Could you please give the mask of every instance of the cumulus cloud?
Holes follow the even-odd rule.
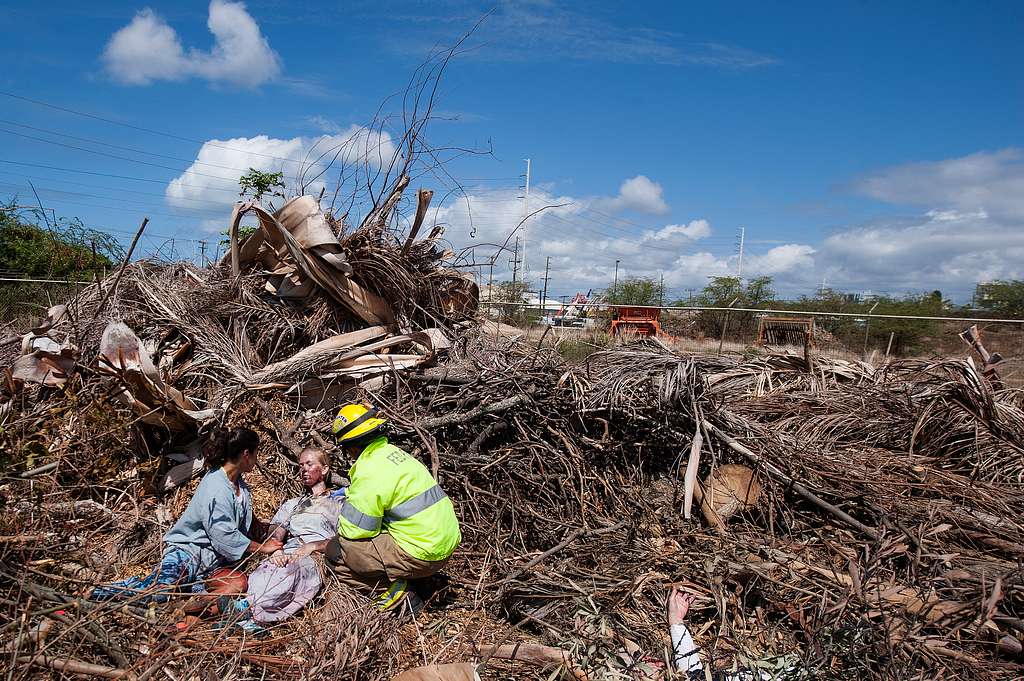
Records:
[[[307,193],[316,194],[325,186],[326,177],[320,173],[334,160],[333,179],[340,164],[377,163],[379,159],[390,159],[395,152],[395,145],[387,133],[381,134],[353,124],[337,134],[280,139],[262,135],[221,140],[210,140],[203,144],[190,167],[169,183],[165,190],[165,199],[172,207],[193,209],[199,201],[211,206],[211,218],[216,221],[218,215],[225,213],[238,198],[238,179],[251,168],[266,172],[282,172],[286,183],[286,195],[296,194],[305,183]]]
[[[883,221],[838,232],[825,239],[821,247],[822,264],[830,279],[848,286],[872,289],[900,290],[945,289],[962,299],[978,281],[1007,278],[1024,278],[1024,224],[1018,221],[996,220],[982,212],[931,211],[918,217]]]
[[[771,276],[785,286],[803,280],[809,268],[814,268],[815,248],[804,244],[786,244],[774,247],[763,253],[753,253],[744,257],[742,274],[746,277]],[[739,264],[737,255],[716,256],[707,251],[679,255],[665,273],[666,284],[671,287],[682,288],[702,288],[707,282],[709,277],[718,276],[736,276]]]
[[[938,289],[958,300],[967,300],[976,282],[1002,278],[1024,278],[1024,151],[1014,148],[936,161],[912,163],[882,169],[857,180],[852,187],[857,193],[889,204],[919,206],[927,209],[915,215],[882,218],[832,233],[820,246],[815,264],[830,282],[842,287],[898,292]]]
[[[645,238],[656,239],[666,239],[676,235],[680,235],[690,239],[699,239],[711,236],[711,228],[709,223],[705,220],[699,219],[686,224],[670,224],[654,232],[649,231],[645,233]]]
[[[663,197],[663,189],[660,184],[643,175],[638,175],[623,182],[616,197],[598,199],[595,204],[604,210],[613,212],[632,211],[655,215],[664,215],[670,210]]]
[[[147,8],[138,12],[129,24],[116,32],[107,43],[102,58],[108,74],[117,81],[127,85],[147,85],[158,80],[176,81],[194,77],[244,87],[254,87],[278,78],[281,72],[281,60],[261,32],[260,28],[242,3],[225,0],[212,0],[209,6],[208,27],[214,38],[214,46],[208,51],[184,48],[176,31],[151,9]]]
[[[1024,220],[1024,149],[1010,148],[994,152],[980,152],[962,157],[932,162],[913,163],[891,167],[869,175],[855,182],[854,188],[858,193],[887,203],[925,206],[936,210],[949,209],[964,212],[984,212],[993,216]]]
[[[787,295],[811,294],[822,281],[841,290],[900,294],[938,289],[955,300],[968,301],[976,283],[996,279],[1024,279],[1024,152],[1016,148],[924,163],[914,163],[883,169],[859,179],[852,187],[857,193],[891,204],[915,209],[842,228],[813,243],[797,241],[768,245],[748,242],[742,269],[744,277],[772,276],[776,289]],[[562,290],[602,288],[610,284],[619,260],[619,276],[664,277],[669,289],[703,288],[710,276],[735,275],[738,263],[729,239],[715,238],[711,221],[703,219],[642,227],[645,218],[625,221],[607,217],[610,210],[628,210],[657,215],[663,201],[660,186],[643,175],[624,181],[617,195],[608,197],[576,197],[537,192],[535,205],[568,203],[532,219],[527,234],[531,277],[535,282],[547,256],[551,256],[552,283]],[[449,223],[453,244],[500,243],[522,217],[522,203],[513,192],[472,196],[471,212],[452,203],[440,210],[438,218]],[[495,264],[495,277],[508,276],[508,258],[504,254]],[[468,226],[472,214],[475,232]]]
[[[520,233],[526,240],[526,280],[537,283],[549,256],[553,287],[560,291],[598,289],[610,286],[619,260],[619,278],[634,276],[657,278],[663,275],[668,288],[704,287],[709,277],[736,273],[735,255],[714,255],[703,242],[714,235],[711,223],[703,218],[645,229],[633,222],[628,223],[606,218],[607,203],[619,197],[578,197],[554,194],[542,189],[531,193],[531,206],[557,206],[535,216]],[[478,246],[477,262],[486,262],[522,218],[523,205],[515,190],[497,190],[475,194],[447,203],[437,211],[436,220],[446,226],[446,236],[456,248]],[[813,261],[814,249],[807,245],[789,244],[761,253],[751,253],[744,262],[744,271],[752,276],[760,274],[787,275],[808,267]],[[494,260],[494,277],[499,280],[511,277],[511,252],[504,252]],[[512,249],[515,240],[508,240],[508,248]],[[591,209],[600,205],[600,213]]]

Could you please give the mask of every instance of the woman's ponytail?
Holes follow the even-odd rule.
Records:
[[[210,440],[204,446],[204,454],[207,470],[214,470],[229,461],[236,461],[245,450],[256,451],[259,444],[259,437],[255,431],[245,428],[236,428],[229,431],[223,428],[219,428],[212,433]]]

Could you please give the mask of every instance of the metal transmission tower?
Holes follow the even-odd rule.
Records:
[[[742,279],[742,269],[744,252],[745,238],[745,227],[740,227],[738,243],[737,279]]]

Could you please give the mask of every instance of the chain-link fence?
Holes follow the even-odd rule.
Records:
[[[65,302],[90,282],[77,282],[9,277],[2,277],[0,281],[0,325],[21,332],[45,319],[47,307]]]
[[[538,339],[544,334],[557,341],[566,356],[582,356],[619,341],[609,333],[611,318],[627,319],[615,329],[627,338],[651,330],[642,320],[656,310],[658,337],[680,351],[708,353],[746,353],[759,351],[780,351],[800,354],[809,353],[852,360],[863,360],[878,364],[887,358],[944,357],[965,357],[972,349],[959,335],[970,326],[977,326],[985,349],[1002,357],[999,372],[1013,384],[1024,384],[1024,321],[961,317],[939,318],[887,315],[830,314],[780,310],[766,311],[707,308],[671,309],[633,308],[631,314],[595,307],[586,311],[585,319],[559,320],[557,316],[533,314],[529,331],[530,339]],[[526,328],[517,321],[527,316],[525,312],[503,314],[513,306],[501,305],[500,321]]]

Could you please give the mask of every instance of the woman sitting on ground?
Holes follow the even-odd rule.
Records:
[[[335,537],[343,502],[342,497],[328,494],[327,482],[330,474],[328,455],[323,450],[307,448],[299,454],[300,476],[306,492],[301,496],[289,499],[282,504],[271,521],[269,536],[279,542],[285,542],[283,547],[262,562],[248,578],[247,598],[234,601],[234,610],[242,613],[238,625],[251,632],[260,632],[262,624],[281,621],[295,614],[319,592],[322,582],[320,568],[309,555],[316,551],[323,551],[329,540]]]
[[[255,468],[259,437],[253,430],[238,428],[231,431],[220,430],[203,450],[208,471],[179,519],[163,538],[165,546],[161,562],[149,575],[135,577],[95,588],[90,596],[94,600],[130,599],[137,603],[164,602],[178,592],[197,594],[185,607],[186,614],[192,616],[184,623],[185,627],[206,609],[217,612],[214,600],[227,594],[245,593],[246,577],[232,570],[217,570],[237,562],[247,553],[273,554],[282,548],[281,540],[273,537],[260,541],[250,537],[263,535],[262,524],[253,517],[250,491],[242,476]]]

